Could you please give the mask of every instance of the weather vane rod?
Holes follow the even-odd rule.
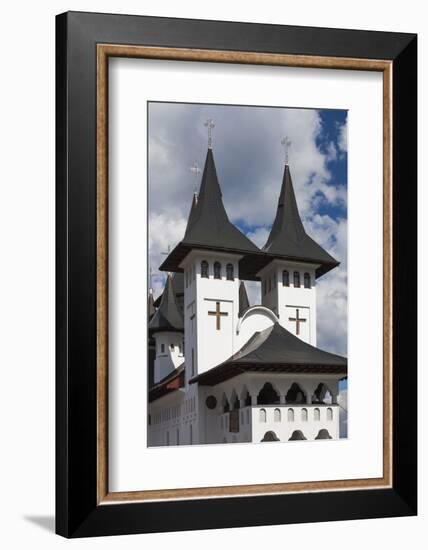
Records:
[[[198,165],[196,161],[195,161],[193,165],[189,168],[190,172],[194,175],[194,193],[196,196],[197,192],[197,187],[198,177],[201,172],[202,172]]]
[[[149,268],[149,293],[152,294],[153,292],[153,283],[152,285],[153,271],[151,265]]]
[[[205,121],[204,126],[208,128],[208,148],[211,149],[212,147],[212,130],[215,126],[214,120],[210,118]]]
[[[281,141],[281,143],[284,147],[285,160],[285,164],[288,165],[289,161],[289,149],[292,143],[288,136],[285,136]]]

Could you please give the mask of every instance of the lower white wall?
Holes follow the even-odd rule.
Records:
[[[267,431],[273,431],[282,443],[289,440],[295,430],[300,430],[307,440],[315,440],[318,434],[321,429],[327,429],[332,439],[339,439],[339,407],[330,405],[291,406],[265,405],[261,405],[256,407],[252,407],[252,435],[254,443],[262,440]],[[262,422],[260,418],[260,411],[262,408],[266,413],[266,422]],[[281,420],[275,421],[275,409],[280,410]],[[301,416],[303,410],[307,411],[308,420],[304,421]],[[288,409],[293,411],[293,420],[288,420]],[[320,419],[316,421],[315,410],[318,410],[320,414]],[[327,412],[329,409],[332,414],[332,419],[328,421]]]

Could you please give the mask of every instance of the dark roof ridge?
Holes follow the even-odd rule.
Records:
[[[203,373],[191,379],[190,383],[199,383],[207,385],[214,385],[245,372],[260,369],[275,372],[305,372],[330,373],[342,375],[347,375],[347,358],[322,350],[303,341],[283,327],[277,322],[264,330],[254,333],[239,351],[222,363]]]

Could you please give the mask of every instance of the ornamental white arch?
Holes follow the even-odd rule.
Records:
[[[274,324],[278,322],[279,324],[279,319],[275,313],[270,309],[264,306],[260,305],[254,305],[247,309],[241,318],[239,318],[236,330],[236,333],[239,334],[243,323],[248,317],[253,315],[258,312],[268,317],[272,322]]]

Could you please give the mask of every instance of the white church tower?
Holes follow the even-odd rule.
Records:
[[[186,364],[189,379],[210,369],[230,357],[235,350],[236,327],[239,319],[239,261],[245,254],[260,253],[258,248],[230,222],[224,207],[213,156],[211,132],[214,125],[212,120],[208,120],[208,149],[202,175],[199,194],[194,196],[185,234],[183,239],[170,254],[160,269],[173,271],[184,270],[184,308]]]
[[[282,185],[276,214],[268,240],[262,250],[270,255],[271,261],[258,272],[261,282],[262,304],[274,311],[278,317],[281,325],[293,334],[311,345],[316,346],[316,336],[317,332],[316,319],[316,278],[337,266],[338,262],[311,238],[307,235],[300,217],[294,191],[288,160],[288,148],[291,142],[285,137],[282,142],[285,147],[285,164]]]
[[[154,381],[155,384],[172,372],[184,362],[183,343],[183,316],[177,304],[175,295],[172,284],[172,277],[169,273],[159,307],[152,316],[149,325],[149,332],[155,342]]]

